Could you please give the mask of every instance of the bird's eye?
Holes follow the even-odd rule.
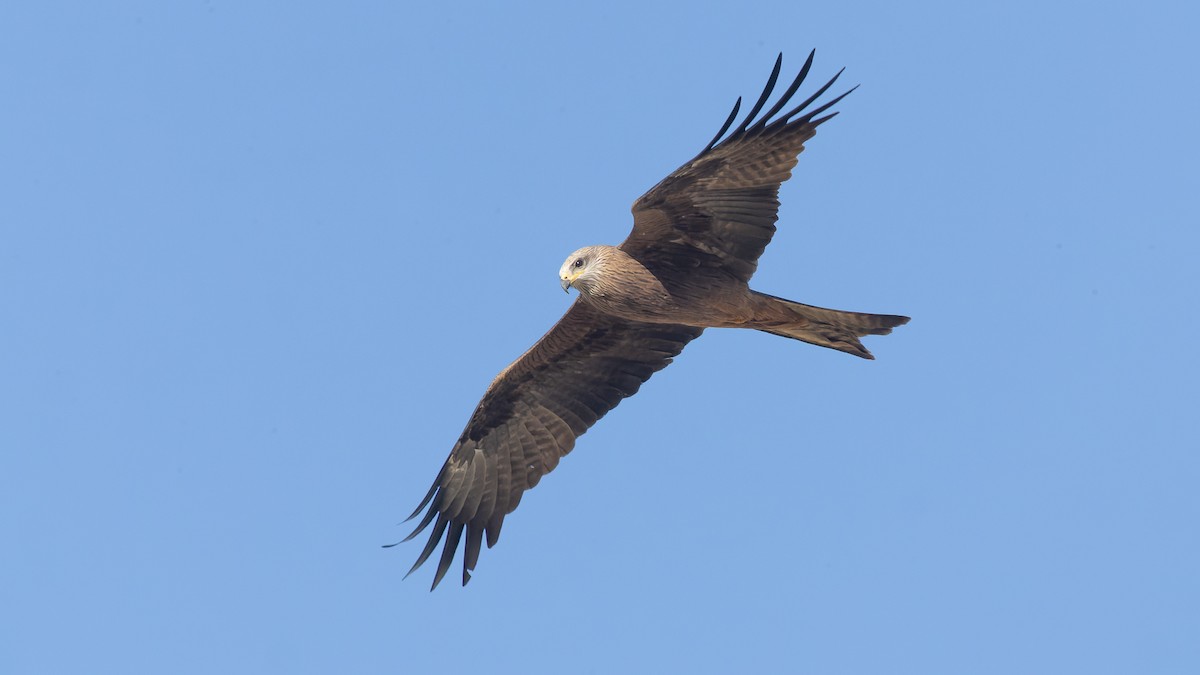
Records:
[[[582,259],[583,258],[578,258],[571,264],[575,268],[580,268],[582,267],[584,263]]]

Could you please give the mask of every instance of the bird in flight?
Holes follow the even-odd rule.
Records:
[[[462,582],[465,586],[478,562],[484,537],[489,548],[496,544],[505,517],[516,509],[525,491],[534,487],[574,446],[576,439],[622,400],[634,394],[652,374],[667,366],[686,344],[711,327],[750,328],[872,359],[859,337],[886,334],[909,317],[841,311],[811,306],[750,290],[748,283],[776,229],[779,190],[817,127],[837,114],[822,114],[854,89],[812,109],[807,109],[835,83],[841,71],[801,103],[784,111],[812,67],[813,51],[789,87],[763,115],[759,115],[775,87],[783,63],[781,54],[761,95],[741,123],[729,133],[741,106],[740,97],[717,135],[702,151],[633,203],[634,230],[620,246],[586,246],[569,255],[558,272],[563,290],[576,289],[579,296],[555,326],[492,381],[425,497],[409,519],[426,512],[406,542],[432,525],[431,535],[408,574],[419,568],[445,539],[431,590],[444,578],[465,535]]]

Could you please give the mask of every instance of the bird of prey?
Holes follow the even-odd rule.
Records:
[[[464,536],[463,585],[476,566],[485,536],[489,548],[496,544],[505,516],[515,510],[524,494],[552,470],[586,430],[679,354],[686,344],[711,327],[751,328],[872,359],[858,337],[885,334],[910,320],[906,317],[841,311],[806,305],[750,290],[748,283],[777,227],[778,192],[816,128],[837,113],[822,114],[852,90],[808,111],[809,107],[835,83],[841,71],[800,104],[782,112],[811,69],[814,53],[810,54],[794,81],[763,115],[759,115],[774,89],[782,64],[781,54],[761,95],[741,124],[726,135],[739,114],[740,97],[716,137],[695,156],[633,203],[634,230],[620,246],[587,246],[572,253],[558,271],[562,289],[576,288],[579,297],[555,326],[492,381],[430,488],[410,519],[429,507],[406,542],[433,524],[432,532],[409,574],[419,568],[445,538],[431,590],[443,579]]]

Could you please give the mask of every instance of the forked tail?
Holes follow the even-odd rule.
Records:
[[[885,335],[891,333],[893,328],[907,323],[910,317],[842,311],[812,306],[752,291],[758,303],[755,312],[755,319],[746,326],[770,333],[841,351],[867,359],[874,359],[873,355],[864,347],[858,338],[867,335]]]

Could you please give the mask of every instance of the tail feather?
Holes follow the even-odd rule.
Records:
[[[895,327],[906,324],[910,318],[905,316],[873,314],[835,310],[807,305],[753,291],[758,303],[754,320],[746,326],[769,333],[841,351],[867,359],[874,359],[873,355],[864,347],[858,338],[867,335],[887,335]]]

